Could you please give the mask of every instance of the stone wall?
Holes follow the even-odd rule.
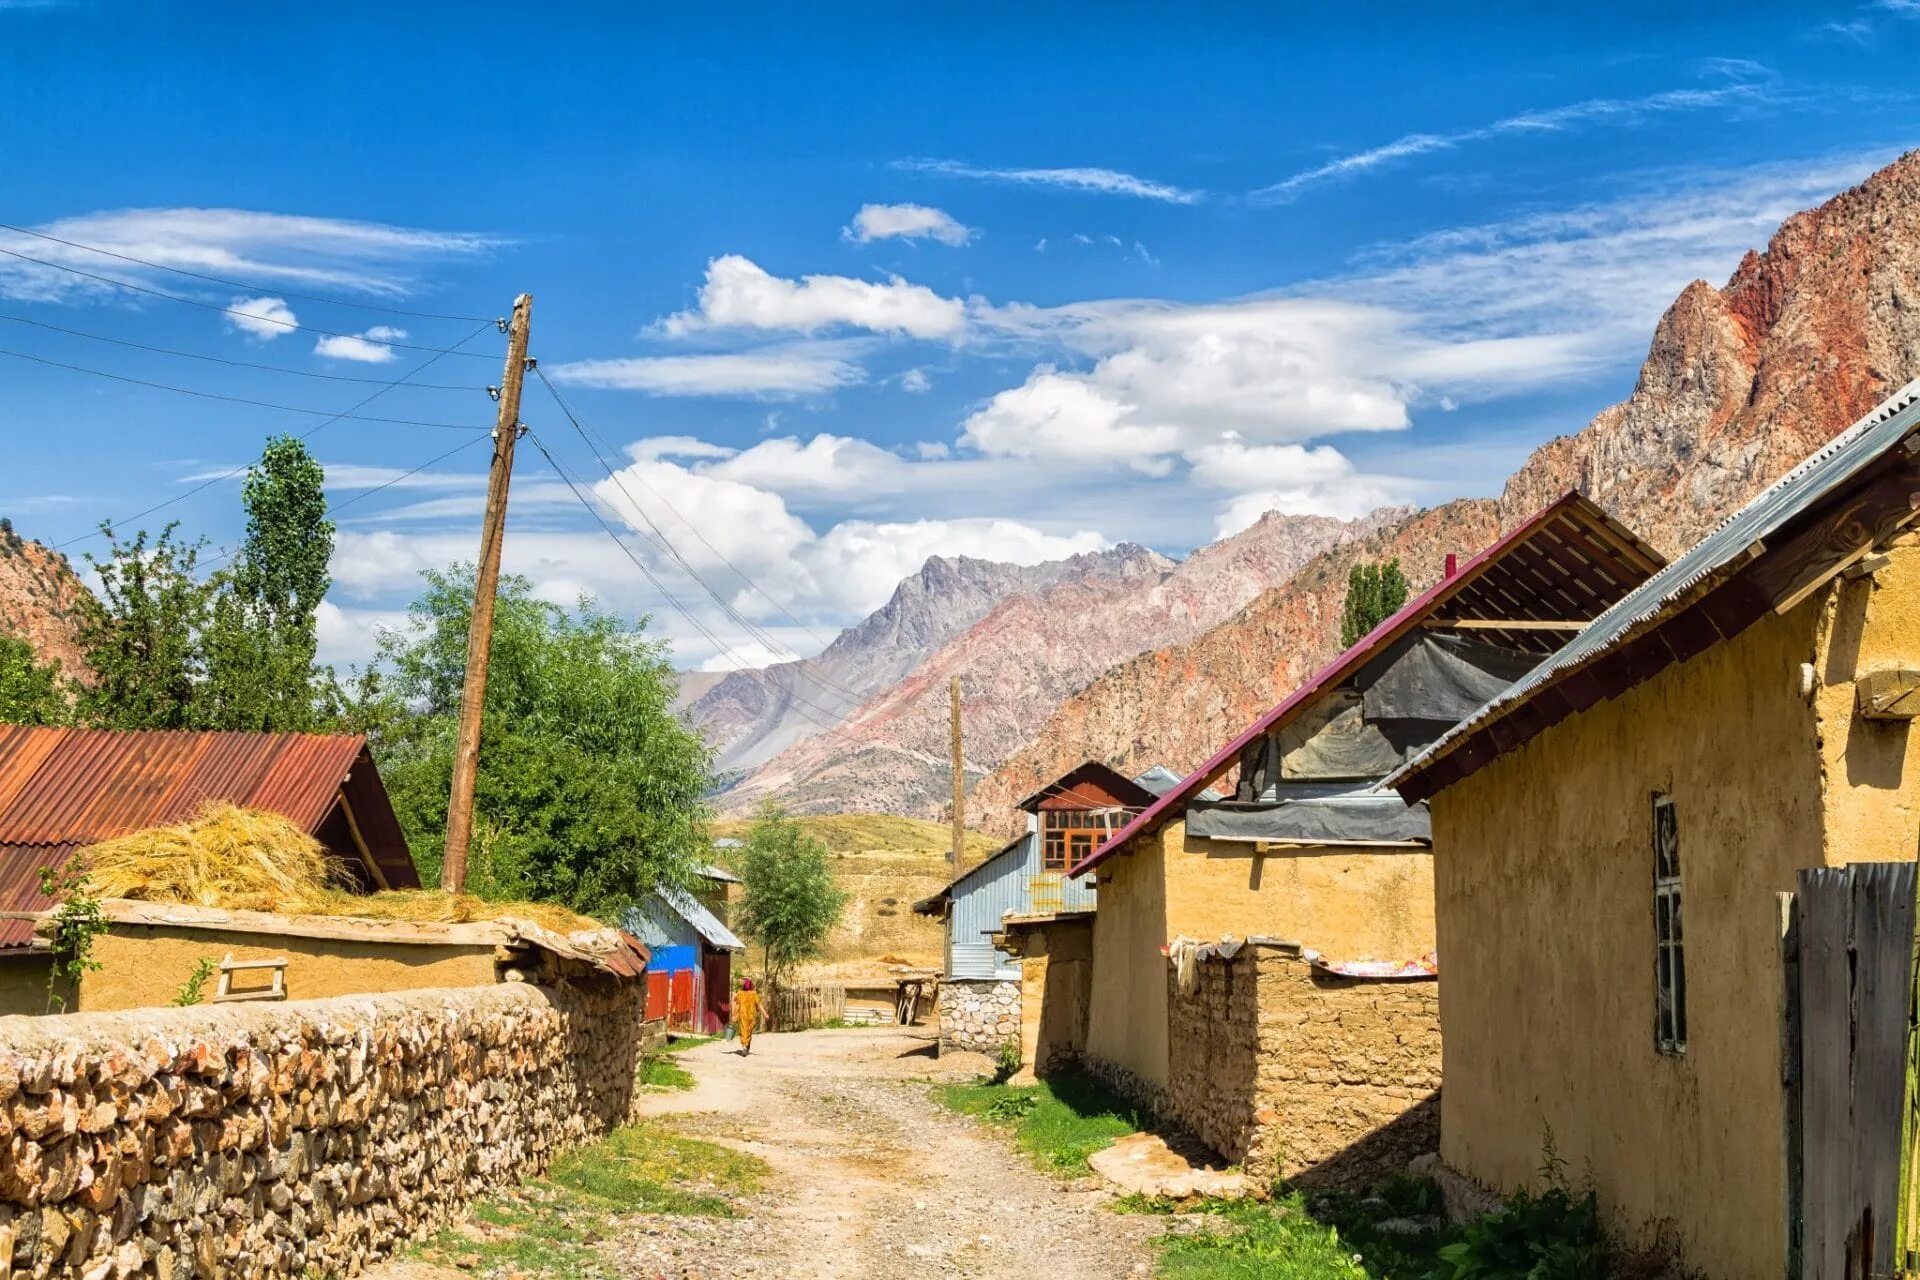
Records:
[[[129,1277],[348,1275],[448,1221],[480,1193],[541,1171],[553,1154],[626,1120],[634,1098],[641,1019],[642,985],[595,979],[552,989],[516,984],[321,1000],[0,1020],[0,1276],[118,1280]]]
[[[1280,1177],[1308,1186],[1363,1186],[1437,1146],[1441,1059],[1437,980],[1357,980],[1332,975],[1274,949],[1249,945],[1230,960],[1196,961],[1192,988],[1184,990],[1175,969],[1169,965],[1170,1073],[1163,1114],[1260,1179]]]
[[[990,980],[945,980],[939,986],[940,1050],[964,1050],[996,1055],[1008,1044],[1018,1046],[1021,1032],[1021,984],[1016,981]]]

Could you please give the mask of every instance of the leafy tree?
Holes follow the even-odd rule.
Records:
[[[485,897],[551,900],[606,919],[659,884],[687,885],[709,851],[704,796],[710,785],[711,752],[672,709],[676,685],[664,645],[585,598],[572,611],[535,599],[527,579],[508,575],[500,581],[481,737],[468,889]],[[427,590],[411,608],[409,629],[384,636],[377,663],[358,683],[349,722],[375,739],[381,768],[425,882],[438,882],[473,591],[473,567],[426,574]]]
[[[1407,581],[1401,570],[1399,559],[1383,562],[1364,562],[1354,565],[1350,571],[1342,623],[1342,647],[1350,647],[1395,613],[1405,604],[1409,591]]]
[[[171,522],[152,540],[144,529],[124,544],[103,524],[112,546],[103,560],[88,556],[101,582],[100,596],[84,601],[77,640],[94,680],[80,695],[79,710],[84,721],[107,728],[199,728],[197,700],[207,671],[202,637],[219,584],[194,575],[204,540],[189,545],[175,538],[177,524]]]
[[[777,803],[769,799],[761,808],[747,834],[736,868],[744,884],[733,918],[743,935],[762,946],[769,986],[782,986],[799,963],[819,954],[829,932],[838,921],[848,896],[835,886],[829,866],[827,848],[786,815]]]
[[[63,724],[70,716],[69,698],[60,680],[57,663],[39,663],[31,646],[26,641],[0,634],[0,722],[33,725]]]
[[[316,611],[331,583],[328,569],[336,528],[326,516],[323,469],[297,438],[282,436],[269,440],[258,463],[249,469],[241,491],[247,514],[246,533],[233,566],[214,597],[205,640],[207,674],[199,717],[211,728],[306,732],[317,727],[325,697],[333,685],[331,672],[316,666]]]

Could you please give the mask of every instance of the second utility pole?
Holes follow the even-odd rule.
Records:
[[[521,430],[519,414],[530,325],[531,295],[518,295],[507,330],[509,340],[499,402],[470,625],[443,855],[441,887],[448,892],[462,892],[466,877],[479,744],[510,477],[515,446]]]
[[[956,877],[965,870],[965,819],[964,815],[965,793],[961,715],[962,703],[960,677],[956,675],[950,679],[950,736],[952,779],[952,846],[951,859]]]

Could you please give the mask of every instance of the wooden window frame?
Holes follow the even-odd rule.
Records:
[[[1677,817],[1671,795],[1655,792],[1651,801],[1655,961],[1654,986],[1654,1037],[1656,1051],[1664,1056],[1684,1057],[1687,1044],[1687,986],[1685,973],[1682,876]]]
[[[1109,807],[1097,809],[1063,809],[1041,810],[1039,822],[1043,873],[1063,873],[1092,853],[1136,815],[1138,811],[1120,807]]]

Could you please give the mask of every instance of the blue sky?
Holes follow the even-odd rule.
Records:
[[[96,523],[142,511],[229,546],[240,525],[237,482],[213,479],[254,457],[268,434],[313,430],[342,529],[323,629],[328,657],[355,662],[406,606],[420,569],[473,555],[501,337],[478,323],[535,294],[533,354],[593,434],[582,438],[543,387],[531,382],[522,418],[627,540],[616,545],[536,448],[522,447],[507,560],[556,600],[587,590],[626,612],[652,612],[684,665],[725,665],[816,649],[934,551],[1030,561],[1133,539],[1178,556],[1273,509],[1355,515],[1377,505],[1492,493],[1530,448],[1626,394],[1660,310],[1693,277],[1720,283],[1783,217],[1857,181],[1910,145],[1920,111],[1904,82],[1920,45],[1920,4],[1634,6],[1550,16],[1502,6],[1440,19],[1415,8],[1316,17],[1258,7],[840,5],[663,13],[650,6],[332,6],[312,16],[251,6],[0,0],[2,223],[0,285],[0,417],[8,444],[0,513],[79,558]],[[108,379],[106,374],[285,407],[236,404]],[[195,306],[86,279],[71,268],[191,299]],[[371,395],[360,414],[404,421],[326,420]]]

